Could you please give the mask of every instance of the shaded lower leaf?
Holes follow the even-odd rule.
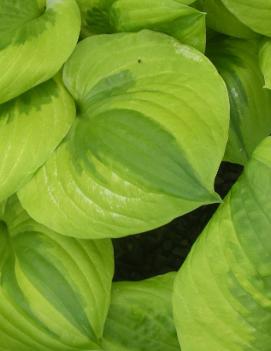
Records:
[[[134,282],[123,282],[113,283],[112,290],[112,298],[109,312],[105,327],[103,341],[103,349],[107,351],[180,351],[172,314],[172,305],[171,301],[173,284],[175,273],[169,273],[142,281]]]
[[[0,223],[0,331],[1,345],[8,351],[55,351],[96,350],[102,336],[104,323],[109,305],[111,283],[113,272],[113,254],[110,240],[92,241],[86,241],[63,237],[33,221],[21,207],[16,197],[12,197],[7,202]]]

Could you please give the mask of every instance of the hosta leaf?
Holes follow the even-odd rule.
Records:
[[[186,351],[244,351],[253,350],[269,351],[271,343],[271,227],[271,138],[267,138],[255,151],[243,174],[207,226],[196,243],[177,276],[174,288],[174,316],[182,349]]]
[[[50,80],[30,90],[19,97],[0,105],[0,201],[14,193],[31,178],[34,173],[47,159],[67,133],[75,117],[75,106],[73,100],[63,86],[59,79]]]
[[[111,284],[113,269],[113,254],[111,244],[108,239],[97,241],[86,241],[63,237],[33,221],[21,207],[16,198],[12,197],[6,204],[4,213],[0,221],[0,334],[1,346],[6,351],[64,351],[89,350],[96,349],[103,332],[104,323],[109,305]]]
[[[201,51],[205,50],[206,33],[205,24],[205,14],[191,7],[182,4],[173,0],[159,0],[145,0],[141,1],[135,0],[117,0],[112,7],[112,22],[117,32],[137,31],[141,29],[146,28],[168,34],[179,40],[183,43],[194,47]]]
[[[0,85],[0,103],[5,102],[17,96],[31,88],[53,77],[70,55],[76,44],[80,29],[80,13],[75,0],[59,0],[55,1],[49,0],[1,0],[0,5],[0,72],[1,76]]]
[[[79,0],[82,16],[82,35],[85,37],[94,34],[122,32],[135,32],[144,29],[150,29],[156,31],[163,32],[172,36],[184,43],[192,46],[204,52],[206,39],[205,26],[205,14],[194,8],[187,6],[194,1],[172,0],[101,0],[97,1],[93,0]]]
[[[267,36],[271,36],[271,28],[270,24],[271,20],[271,0],[221,0],[223,3],[232,14],[245,25],[252,29],[252,30],[256,32]]]
[[[230,99],[231,111],[231,125],[228,144],[225,156],[226,160],[237,163],[245,164],[253,151],[260,141],[270,134],[271,130],[271,92],[263,88],[264,80],[258,62],[258,44],[254,41],[247,41],[235,39],[222,39],[219,37],[209,47],[208,54],[226,83]]]
[[[207,20],[207,26],[218,32],[226,34],[234,37],[241,38],[253,38],[258,35],[244,24],[237,19],[228,9],[223,3],[222,0],[200,0],[200,8],[207,13],[206,22]]]
[[[260,50],[260,64],[265,81],[265,88],[271,89],[271,40],[267,39],[269,40],[264,40]]]
[[[121,282],[113,283],[112,290],[112,298],[108,317],[105,325],[103,345],[103,349],[107,351],[180,351],[175,327],[173,322],[172,309],[172,292],[175,273],[170,273],[142,281],[134,282]]]
[[[223,155],[227,138],[229,109],[227,93],[224,83],[210,62],[196,50],[182,45],[172,38],[165,35],[149,31],[143,31],[135,34],[130,33],[94,36],[81,42],[64,69],[64,81],[77,102],[79,114],[70,134],[45,165],[20,192],[20,199],[31,216],[53,229],[66,235],[97,238],[110,236],[118,237],[151,229],[164,223],[203,204],[220,200],[213,190],[214,178]]]

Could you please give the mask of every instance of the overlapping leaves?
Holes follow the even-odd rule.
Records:
[[[152,229],[200,206],[221,200],[214,190],[214,179],[222,159],[247,165],[244,173],[210,222],[177,276],[174,299],[175,322],[183,351],[241,351],[270,349],[271,305],[270,225],[271,141],[267,139],[253,152],[261,140],[270,133],[270,93],[271,83],[271,28],[271,0],[78,0],[82,16],[81,36],[92,36],[80,42],[69,60],[65,63],[75,47],[80,31],[79,9],[75,0],[0,0],[0,342],[0,351],[68,351],[83,350],[124,351],[179,350],[171,311],[171,298],[174,273],[140,282],[114,283],[110,306],[110,292],[113,270],[112,248],[109,240],[83,240],[74,238],[91,238],[120,237]],[[213,64],[201,53],[205,48],[205,15],[202,11],[207,11],[207,25],[216,32],[208,32],[214,40],[209,46],[207,53]],[[8,197],[17,192],[28,214],[23,210],[16,196]],[[245,40],[218,37],[217,32]],[[229,111],[231,122],[228,140]]]

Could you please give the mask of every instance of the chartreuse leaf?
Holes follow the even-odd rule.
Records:
[[[167,274],[142,281],[134,282],[121,282],[113,283],[111,303],[108,317],[105,324],[103,344],[103,350],[109,351],[180,351],[175,327],[173,322],[172,307],[172,292],[175,273],[169,273]]]
[[[80,29],[80,12],[75,0],[1,0],[0,5],[0,73],[1,77],[0,84],[0,103],[5,102],[21,94],[36,85],[49,79],[54,76],[73,51],[77,41]]]
[[[200,9],[207,12],[206,20],[207,22],[207,26],[216,31],[222,33],[235,37],[248,39],[249,38],[253,38],[257,36],[257,34],[244,24],[237,19],[228,9],[223,3],[222,0],[200,0]]]
[[[267,36],[271,36],[271,28],[270,24],[271,20],[271,0],[221,0],[227,9],[240,21],[245,25],[252,29],[252,30],[256,32]]]
[[[78,0],[82,15],[82,35],[85,37],[94,34],[122,32],[135,32],[144,29],[150,29],[156,31],[163,32],[172,36],[184,43],[192,46],[204,52],[206,39],[205,22],[205,14],[194,8],[187,6],[194,1],[174,0],[101,0],[97,1],[93,0]]]
[[[271,89],[271,40],[267,39],[262,43],[259,54],[260,56],[260,64],[263,75],[264,75],[265,83],[264,87],[270,89]]]
[[[236,163],[245,164],[253,151],[260,141],[270,134],[271,130],[271,120],[270,116],[271,106],[271,92],[263,88],[264,83],[264,79],[259,66],[258,59],[258,43],[255,41],[247,41],[235,39],[221,39],[220,37],[208,47],[208,54],[226,83],[229,95],[231,108],[231,126],[229,135],[229,139],[225,155],[226,160]]]
[[[148,230],[161,225],[203,204],[220,201],[213,189],[213,182],[223,155],[227,138],[229,111],[227,91],[223,81],[213,66],[204,55],[166,35],[149,31],[95,36],[82,40],[64,69],[64,81],[77,103],[79,114],[70,134],[47,162],[19,193],[23,205],[36,220],[63,234],[85,238],[119,237]]]
[[[1,347],[6,351],[73,351],[98,349],[110,300],[110,292],[113,269],[113,254],[111,244],[108,239],[97,241],[86,241],[63,237],[33,221],[21,207],[16,197],[12,197],[5,203],[5,211],[1,217],[0,226],[0,332]]]
[[[30,90],[19,97],[0,105],[0,201],[14,193],[31,178],[34,173],[47,159],[67,133],[75,117],[75,106],[72,99],[61,83],[58,78],[46,82]]]
[[[174,316],[182,349],[186,351],[244,351],[253,350],[269,351],[271,343],[271,207],[270,199],[271,193],[271,138],[267,137],[260,145],[254,153],[243,174],[210,221],[193,248],[177,276],[174,288]]]

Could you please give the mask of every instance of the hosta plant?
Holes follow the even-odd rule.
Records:
[[[271,351],[271,345],[271,204],[271,75],[271,0],[0,0],[0,351]],[[133,252],[133,239],[122,237],[150,231],[141,236],[152,239],[151,251],[157,251],[160,264],[153,277],[142,273],[140,281],[119,281],[119,265],[126,269],[125,276],[135,278],[132,261],[136,261],[144,273],[146,255],[152,267],[154,254],[141,247]],[[191,241],[199,222],[206,224],[206,214],[214,210],[212,206],[218,207],[183,264],[167,265],[169,256],[185,254],[174,243]],[[242,175],[224,199],[223,178],[235,166]],[[189,212],[190,225],[185,215],[167,226],[170,236],[163,245],[160,227]],[[126,264],[119,259],[119,243],[127,240]],[[178,241],[170,241],[175,230]],[[160,253],[164,246],[168,257]],[[112,241],[116,250],[114,261]]]

